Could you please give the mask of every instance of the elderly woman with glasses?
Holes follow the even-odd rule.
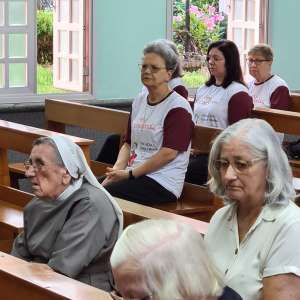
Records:
[[[263,120],[253,119],[246,119],[238,122],[224,130],[215,140],[212,147],[209,159],[210,188],[213,192],[222,197],[227,205],[217,211],[211,220],[205,240],[209,250],[213,257],[216,264],[225,277],[225,284],[237,291],[246,300],[262,299],[270,299],[275,300],[288,299],[292,300],[300,299],[300,249],[299,245],[300,229],[300,208],[294,204],[295,194],[292,182],[292,173],[286,155],[282,149],[276,134],[270,125]]]
[[[206,250],[202,236],[188,225],[169,220],[148,220],[130,226],[126,228],[115,246],[111,258],[111,263],[116,286],[116,290],[112,294],[113,299],[160,300],[213,300],[217,299],[226,300],[241,300],[240,296],[230,288],[224,286],[222,277],[212,262]]]
[[[267,107],[284,110],[288,110],[290,105],[290,101],[291,101],[288,87],[285,81],[277,75],[273,75],[271,70],[273,61],[273,52],[272,48],[268,45],[264,44],[259,44],[251,48],[248,52],[248,56],[247,60],[248,64],[249,72],[255,79],[249,82],[249,94],[252,96],[254,105],[256,107]]]
[[[226,40],[220,40],[210,44],[207,51],[207,64],[210,76],[207,82],[197,90],[194,101],[194,116],[196,125],[219,128],[223,129],[232,124],[242,119],[250,117],[253,106],[252,98],[248,95],[248,90],[244,82],[240,62],[240,55],[237,47],[232,41]],[[196,184],[204,184],[207,180],[207,171],[208,155],[199,153],[197,151],[193,151],[188,168],[186,176],[186,181]]]
[[[108,191],[114,196],[145,204],[168,202],[175,201],[181,194],[190,151],[190,146],[193,127],[193,113],[187,100],[171,89],[168,83],[177,67],[179,58],[172,48],[165,42],[158,40],[147,45],[144,50],[144,55],[141,65],[141,79],[147,91],[142,92],[134,99],[128,124],[128,128],[124,143],[119,153],[117,161],[112,168],[108,168],[103,184]]]
[[[35,197],[26,206],[24,212],[24,231],[15,239],[12,251],[13,255],[28,261],[44,264],[44,268],[52,269],[58,272],[83,282],[110,292],[113,284],[109,258],[118,236],[122,230],[123,222],[122,212],[116,202],[98,182],[88,166],[81,149],[71,141],[64,137],[58,135],[51,138],[45,137],[39,138],[34,142],[29,160],[25,162],[26,176],[30,179]]]

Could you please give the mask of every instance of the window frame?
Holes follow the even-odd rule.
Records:
[[[59,93],[41,94],[37,94],[36,90],[37,84],[37,74],[36,70],[37,66],[37,60],[35,60],[35,65],[31,64],[31,68],[33,68],[33,76],[35,84],[35,88],[34,93],[30,92],[25,92],[21,94],[13,93],[6,94],[4,91],[0,93],[0,107],[11,106],[11,105],[26,106],[30,104],[39,104],[44,102],[46,98],[54,98],[58,99],[67,100],[86,102],[97,100],[93,94],[92,83],[92,76],[89,74],[93,74],[92,67],[92,53],[93,49],[92,40],[92,31],[90,25],[93,24],[92,5],[93,0],[87,0],[85,13],[88,18],[87,31],[87,45],[88,50],[85,59],[89,62],[89,70],[85,70],[85,72],[88,72],[88,90],[85,92],[75,92]],[[36,46],[32,48],[34,48],[34,57],[36,57],[37,49],[36,18],[36,13],[32,15],[34,15],[34,33],[35,39],[34,43]],[[36,12],[36,0],[28,0],[31,5],[28,9],[32,9]]]

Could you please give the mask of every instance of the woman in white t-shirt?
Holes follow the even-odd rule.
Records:
[[[248,85],[249,87],[249,94],[252,96],[254,105],[256,107],[267,107],[275,109],[289,110],[290,102],[291,101],[288,87],[286,83],[283,79],[276,75],[272,74],[273,52],[272,48],[269,45],[263,44],[256,45],[248,51],[248,56],[247,61],[250,75],[254,76],[254,80],[250,81]]]
[[[244,82],[240,62],[240,58],[238,48],[232,41],[226,40],[221,40],[210,44],[207,53],[207,63],[210,74],[210,77],[206,83],[197,90],[194,102],[194,116],[196,125],[211,127],[215,127],[223,129],[229,125],[242,119],[250,117],[253,106],[252,98],[248,95],[248,90]],[[199,153],[195,151],[191,157],[186,176],[186,181],[196,184],[204,184],[207,180],[207,161],[208,155]]]
[[[287,157],[282,148],[274,130],[266,121],[257,119],[244,119],[230,126],[217,137],[212,146],[209,159],[209,171],[210,177],[209,184],[211,191],[224,198],[226,205],[215,213],[210,222],[205,241],[216,265],[225,276],[225,284],[239,293],[243,299],[252,300],[266,299],[279,300],[283,299],[296,300],[300,299],[300,249],[299,245],[300,229],[300,209],[294,202],[296,195],[292,181],[292,173]]]
[[[124,143],[119,153],[117,161],[112,168],[108,168],[103,184],[108,191],[114,196],[136,202],[146,204],[175,201],[181,194],[190,151],[191,138],[194,125],[192,110],[187,100],[172,90],[168,84],[178,64],[178,56],[168,44],[159,40],[147,45],[144,50],[144,55],[141,65],[141,81],[147,87],[147,91],[141,93],[134,99],[128,124],[128,128]]]

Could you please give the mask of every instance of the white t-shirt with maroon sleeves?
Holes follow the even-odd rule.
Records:
[[[173,91],[163,100],[157,104],[151,105],[147,99],[148,93],[143,92],[138,95],[133,102],[129,123],[127,135],[125,141],[131,145],[131,153],[127,168],[134,168],[148,160],[163,147],[171,148],[178,151],[176,158],[161,168],[153,172],[146,175],[154,180],[171,192],[178,198],[182,191],[186,171],[189,159],[192,132],[194,127],[193,118],[193,113],[189,104],[182,96]]]
[[[261,83],[255,83],[255,79],[248,84],[249,88],[249,93],[251,97],[252,95],[254,106],[257,107],[266,107],[270,108],[288,110],[290,103],[290,96],[288,87],[285,81],[277,75],[274,75],[265,81]]]
[[[236,82],[232,82],[226,89],[221,86],[213,85],[209,86],[203,85],[197,91],[194,104],[194,113],[195,123],[198,125],[221,128],[223,129],[227,127],[231,124],[241,119],[247,118],[251,116],[251,111],[253,107],[253,103],[251,97],[249,96],[247,87],[240,83]]]

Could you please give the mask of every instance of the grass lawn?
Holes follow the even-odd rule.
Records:
[[[207,79],[208,78],[206,74],[201,73],[201,71],[195,71],[191,72],[185,72],[184,77],[183,75],[183,80],[185,84],[188,88],[197,88],[202,85],[204,84],[204,83]]]
[[[53,77],[52,66],[37,65],[37,92],[38,94],[53,93],[66,93],[67,91],[62,89],[58,89],[53,87]]]

